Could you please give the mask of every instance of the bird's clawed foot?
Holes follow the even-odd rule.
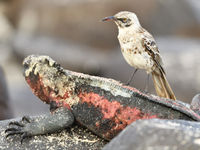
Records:
[[[30,130],[30,125],[31,121],[30,117],[26,116],[24,116],[21,121],[17,122],[18,121],[11,122],[10,121],[9,126],[5,131],[6,135],[6,139],[7,138],[14,135],[20,135],[21,137],[21,143],[23,143],[23,141],[27,138],[32,136],[30,131],[29,128]]]
[[[130,84],[130,82],[128,80],[127,83],[124,84],[127,86],[131,85]]]

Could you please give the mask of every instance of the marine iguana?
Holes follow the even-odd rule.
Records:
[[[74,72],[68,70],[64,70],[61,66],[48,56],[29,55],[23,62],[25,79],[35,95],[48,104],[50,104],[50,108],[51,114],[47,115],[41,120],[32,120],[27,117],[23,117],[21,122],[11,122],[5,132],[7,133],[7,137],[12,135],[19,134],[21,137],[22,141],[26,138],[32,136],[55,132],[63,129],[75,123],[77,123],[87,128],[99,136],[107,140],[111,139],[114,137],[128,125],[137,120],[142,119],[150,119],[154,118],[167,119],[180,119],[198,121],[200,120],[200,116],[192,111],[190,108],[180,101],[173,101],[169,99],[160,98],[156,96],[148,94],[145,94],[132,87],[126,86],[119,82],[112,79],[101,78]]]

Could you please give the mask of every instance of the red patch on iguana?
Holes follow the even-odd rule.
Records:
[[[79,96],[81,102],[84,103],[84,102],[89,104],[100,109],[103,115],[103,119],[109,119],[113,121],[115,123],[111,130],[107,131],[107,132],[104,136],[108,139],[113,135],[111,134],[118,132],[122,130],[128,125],[137,120],[142,119],[146,119],[159,118],[155,115],[151,115],[143,112],[135,107],[124,106],[119,102],[115,100],[110,101],[102,96],[92,92],[88,93],[80,93]],[[99,126],[99,123],[96,124]]]
[[[56,93],[53,89],[48,86],[45,86],[43,82],[42,83],[42,78],[39,76],[37,76],[37,80],[33,79],[30,77],[26,77],[26,80],[29,85],[31,88],[33,93],[37,96],[43,101],[48,104],[52,101],[55,101],[57,105],[57,107],[68,107],[66,108],[70,109],[70,105],[65,102],[65,99],[69,98],[69,93],[67,90],[63,96],[56,94]]]
[[[42,80],[42,78],[41,77],[37,75],[38,76],[34,76],[34,78],[29,77],[29,76],[25,78],[31,89],[33,93],[43,101],[47,103],[51,102],[50,101],[49,95],[50,89],[44,87]],[[36,78],[38,79],[35,79]]]

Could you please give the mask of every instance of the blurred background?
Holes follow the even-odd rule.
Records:
[[[115,79],[125,83],[132,74],[133,70],[125,61],[122,56],[117,38],[117,27],[111,22],[106,23],[99,21],[104,17],[112,15],[123,10],[133,11],[137,14],[143,27],[153,34],[156,40],[162,56],[168,79],[178,99],[185,102],[190,103],[194,95],[200,92],[200,0],[125,0],[121,1],[111,0],[24,0],[0,0],[0,65],[2,69],[0,71],[0,119],[23,116],[24,115],[36,115],[48,112],[48,106],[44,104],[34,96],[26,83],[22,74],[22,62],[25,57],[30,54],[44,54],[50,56],[65,68],[71,70]],[[144,89],[147,76],[145,71],[138,71],[131,85],[142,90]],[[152,82],[150,79],[150,93],[155,93]]]

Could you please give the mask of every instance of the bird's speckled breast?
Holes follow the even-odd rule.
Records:
[[[154,61],[152,60],[150,55],[145,51],[145,47],[143,46],[141,41],[142,41],[141,37],[138,35],[137,34],[128,36],[127,34],[119,34],[118,37],[121,48],[122,53],[124,57],[128,64],[136,68],[143,69],[147,70],[147,74],[148,73],[152,72],[152,69],[154,65]]]

